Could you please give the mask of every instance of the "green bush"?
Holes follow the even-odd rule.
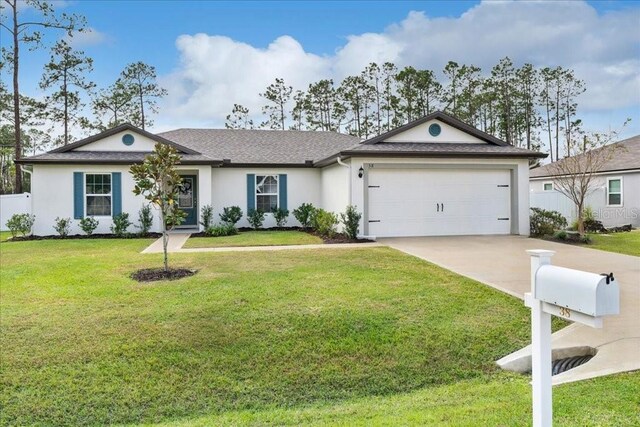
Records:
[[[86,218],[82,218],[79,222],[80,227],[85,234],[88,235],[92,235],[94,231],[95,231],[99,224],[99,221],[93,217],[84,217]]]
[[[335,213],[326,211],[323,209],[317,209],[314,213],[312,220],[312,226],[316,232],[322,236],[327,237],[333,237],[336,233],[336,227],[339,223],[337,215]]]
[[[31,230],[35,221],[35,215],[31,215],[26,213],[24,214],[14,214],[6,223],[6,225],[13,237],[17,237],[18,233],[22,234],[24,236],[31,234]]]
[[[585,244],[589,244],[592,243],[592,240],[590,236],[585,234],[580,236],[580,242]]]
[[[257,229],[261,228],[264,222],[265,217],[265,213],[262,210],[258,209],[250,209],[250,210],[247,217],[248,221],[252,228]]]
[[[362,214],[357,211],[356,207],[349,205],[344,213],[340,213],[341,223],[343,224],[345,232],[350,239],[356,239],[359,231],[359,222],[362,216]]]
[[[566,231],[562,230],[555,232],[553,236],[554,236],[555,239],[562,240],[567,240],[568,235]]]
[[[242,217],[243,216],[243,212],[240,207],[236,206],[232,206],[230,207],[224,207],[223,212],[219,215],[222,222],[235,226]]]
[[[141,234],[145,235],[149,232],[152,227],[153,223],[153,215],[151,206],[148,204],[142,207],[139,211],[138,215],[138,219],[140,224],[139,227],[141,231]]]
[[[301,225],[301,226],[305,228],[309,228],[312,224],[312,220],[316,209],[312,204],[308,203],[304,203],[297,208],[293,210],[293,214],[296,219]]]
[[[113,224],[110,228],[112,233],[118,237],[122,237],[128,234],[127,229],[133,224],[129,220],[129,214],[123,212],[113,217]]]
[[[555,231],[563,229],[567,226],[567,222],[560,212],[546,210],[538,208],[531,208],[532,214],[530,218],[530,232],[531,236],[536,237],[549,235],[553,235]]]
[[[277,227],[282,227],[286,224],[287,220],[287,218],[289,215],[289,211],[285,209],[277,208],[277,209],[273,211],[273,215],[276,222]]]
[[[222,224],[218,225],[211,226],[206,230],[206,234],[211,235],[209,236],[216,237],[229,236],[238,234],[238,230],[231,224]]]
[[[71,219],[69,218],[62,218],[56,217],[53,229],[63,238],[67,236],[69,236],[68,235],[70,231]]]
[[[203,227],[206,231],[207,230],[212,227],[213,219],[213,209],[211,205],[204,205],[201,209],[201,219],[200,223]]]

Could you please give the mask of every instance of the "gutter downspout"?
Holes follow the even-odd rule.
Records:
[[[351,166],[352,165],[344,163],[341,159],[339,155],[336,159],[338,164],[341,166],[348,168],[348,205],[352,205],[352,183],[351,170]]]

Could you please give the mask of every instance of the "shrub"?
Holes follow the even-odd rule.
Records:
[[[562,240],[567,240],[567,238],[568,236],[566,231],[562,230],[555,232],[553,236],[554,236],[555,239]]]
[[[251,209],[249,212],[247,217],[248,221],[252,228],[257,229],[262,227],[265,218],[265,214],[262,210],[258,209]]]
[[[35,215],[31,215],[26,213],[24,214],[14,214],[6,223],[7,229],[8,227],[13,237],[16,237],[19,233],[25,236],[31,234],[31,230],[35,221]]]
[[[203,227],[206,231],[207,230],[212,227],[213,219],[213,209],[211,205],[204,205],[201,209],[201,219],[200,223]]]
[[[538,208],[531,208],[532,214],[530,220],[530,232],[531,236],[535,237],[548,235],[552,235],[557,230],[563,229],[567,226],[567,222],[560,212],[554,211],[550,211]]]
[[[80,227],[85,234],[88,235],[92,235],[93,233],[96,229],[98,227],[99,221],[93,217],[84,217],[86,218],[82,218],[79,222]]]
[[[206,234],[211,235],[209,236],[216,237],[229,236],[238,234],[238,230],[231,224],[222,224],[216,225],[211,227],[206,230]]]
[[[590,244],[592,241],[591,237],[588,235],[585,234],[580,236],[580,242],[586,244]]]
[[[308,228],[312,226],[312,221],[316,208],[312,204],[308,203],[304,203],[297,208],[293,210],[293,214],[296,219],[304,228]]]
[[[150,205],[143,205],[138,214],[139,227],[141,231],[141,234],[145,235],[149,232],[152,227],[153,223],[153,215],[152,210]]]
[[[318,234],[322,236],[329,237],[333,237],[336,232],[336,227],[339,223],[337,215],[335,213],[326,211],[323,209],[316,209],[312,218],[312,226]]]
[[[273,213],[274,218],[276,222],[277,227],[282,227],[286,224],[287,220],[287,218],[289,215],[289,211],[285,209],[277,208]]]
[[[359,231],[359,222],[362,216],[362,214],[357,211],[356,207],[349,205],[344,213],[340,213],[341,222],[344,226],[345,232],[350,239],[356,239]]]
[[[223,213],[219,214],[221,221],[226,224],[230,224],[234,226],[241,219],[243,215],[243,211],[237,206],[233,206],[229,207],[223,207]]]
[[[54,227],[53,227],[58,234],[62,237],[64,238],[65,237],[69,234],[70,230],[71,220],[70,218],[62,218],[56,217]]]
[[[124,237],[127,233],[127,229],[133,224],[129,220],[129,214],[123,212],[113,217],[113,224],[110,228],[112,233],[119,237]]]

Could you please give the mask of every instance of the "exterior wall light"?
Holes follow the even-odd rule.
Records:
[[[358,177],[361,178],[363,177],[364,173],[364,168],[361,166],[358,171]]]

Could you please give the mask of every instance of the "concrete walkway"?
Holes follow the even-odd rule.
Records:
[[[552,335],[555,356],[572,355],[572,349],[591,347],[597,350],[595,357],[585,364],[553,377],[553,384],[564,383],[616,373],[640,369],[640,257],[631,256],[517,236],[462,236],[454,237],[397,238],[378,239],[382,243],[481,282],[522,299],[525,292],[530,292],[530,261],[525,249],[544,249],[557,251],[551,264],[598,273],[613,272],[620,286],[620,315],[605,318],[603,329],[595,329],[575,323]],[[500,365],[512,365],[519,360],[530,361],[531,349],[527,347],[498,361]]]
[[[173,253],[189,253],[212,252],[235,252],[258,251],[272,251],[289,250],[312,249],[328,249],[351,248],[374,247],[385,246],[376,242],[366,243],[325,244],[293,245],[267,246],[233,247],[193,248],[182,248],[191,234],[177,231],[169,234],[168,248],[168,252]],[[162,238],[159,238],[148,247],[141,252],[143,253],[163,253]]]

